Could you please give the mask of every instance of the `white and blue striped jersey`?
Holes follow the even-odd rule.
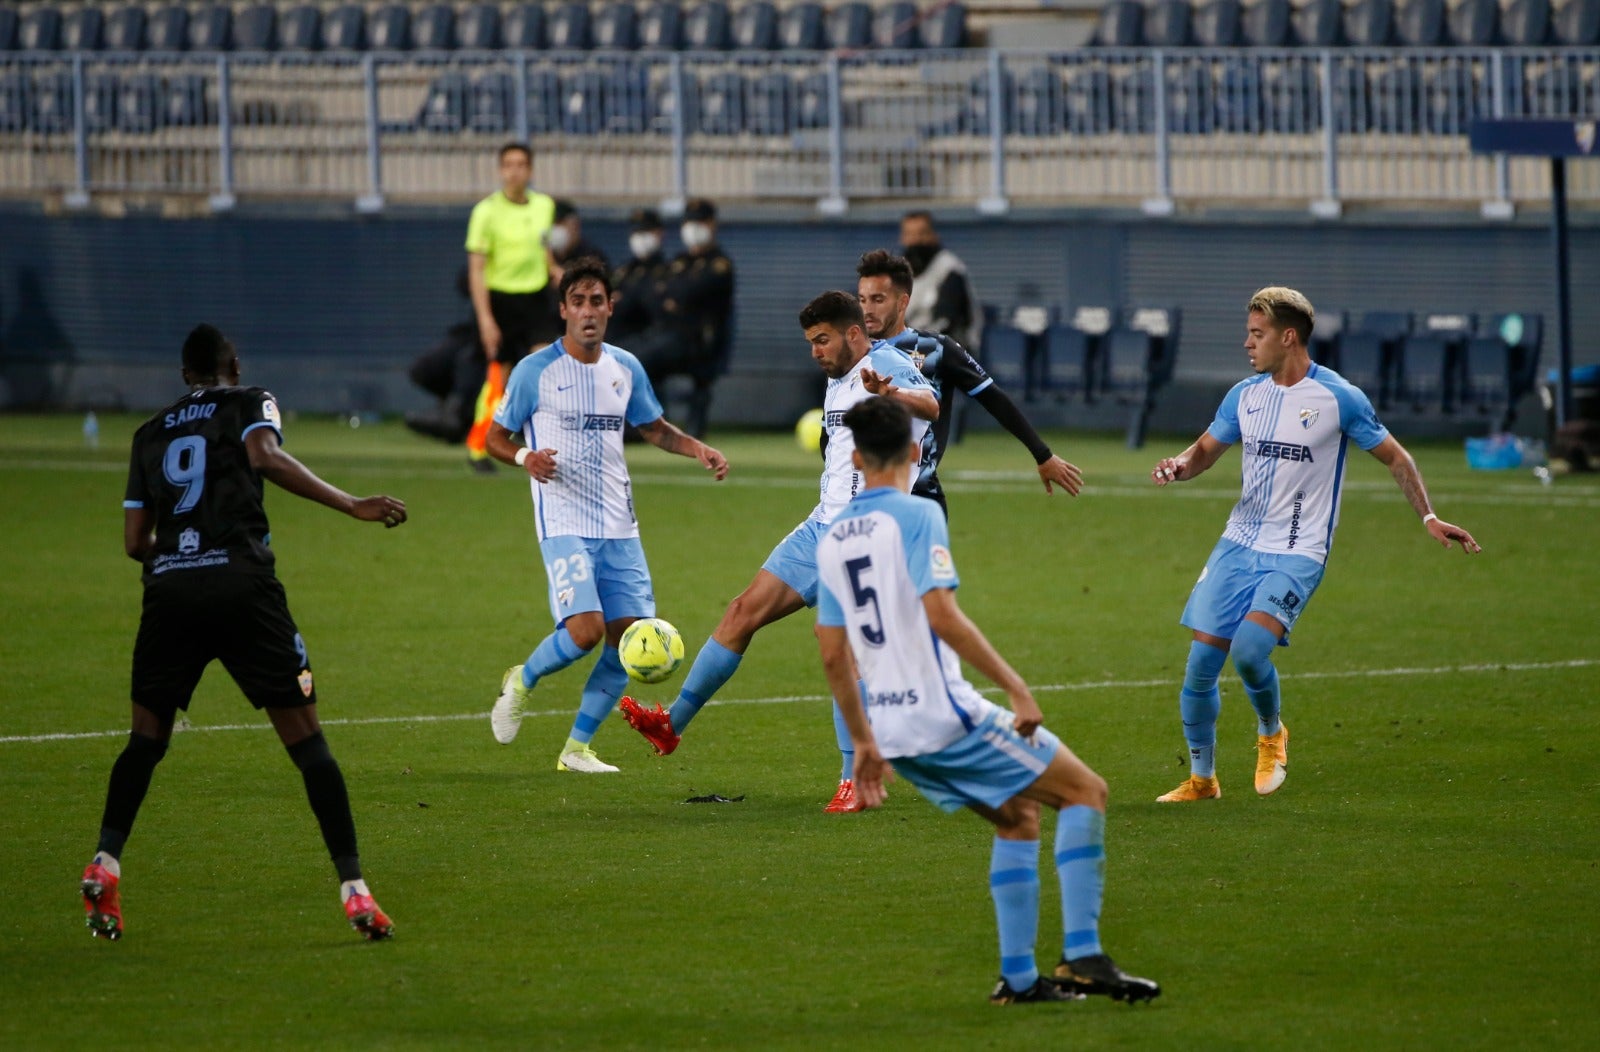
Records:
[[[844,414],[855,405],[871,396],[862,383],[860,375],[863,366],[868,366],[899,388],[932,391],[932,387],[906,355],[884,341],[875,341],[867,355],[842,377],[828,380],[824,403],[824,424],[827,440],[823,470],[820,480],[820,501],[807,518],[827,525],[859,491],[864,481],[862,474],[853,467],[854,436],[843,423]],[[927,421],[912,417],[912,440],[921,445],[929,428]],[[910,468],[914,479],[917,465]]]
[[[999,707],[984,698],[963,678],[959,656],[932,632],[921,598],[934,588],[957,588],[959,580],[949,549],[946,523],[938,503],[884,486],[864,491],[835,519],[818,544],[818,624],[845,628],[864,684],[867,713],[882,754],[887,758],[925,755],[942,750],[968,734]]]
[[[1326,563],[1338,517],[1348,441],[1353,439],[1362,450],[1372,450],[1388,436],[1365,393],[1331,370],[1315,364],[1301,381],[1287,388],[1273,383],[1269,374],[1257,374],[1236,384],[1224,398],[1208,433],[1228,445],[1242,441],[1242,496],[1229,516],[1224,538],[1245,547],[1268,553],[1304,555]]]
[[[589,365],[568,354],[561,339],[522,360],[513,369],[494,420],[504,428],[520,432],[529,449],[556,449],[556,475],[547,484],[530,479],[538,539],[559,536],[611,539],[638,537],[629,476],[623,450],[623,423],[640,426],[664,415],[639,360],[626,350],[604,343],[598,362]]]

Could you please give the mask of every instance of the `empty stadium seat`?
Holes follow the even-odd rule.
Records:
[[[1472,119],[1491,115],[1492,108],[1486,79],[1477,75],[1470,65],[1451,64],[1440,69],[1428,76],[1424,85],[1423,122],[1425,129],[1436,134],[1453,135],[1467,134]]]
[[[426,131],[444,134],[453,134],[461,131],[467,124],[472,88],[467,76],[458,72],[448,72],[437,77],[430,85],[417,121],[419,127]]]
[[[22,14],[18,31],[19,49],[26,51],[55,51],[61,48],[62,17],[59,11],[53,7],[35,6],[28,9]]]
[[[283,15],[279,25],[279,46],[283,51],[306,52],[320,49],[322,41],[322,16],[321,9],[311,4],[301,4],[290,9]]]
[[[1421,47],[1435,47],[1443,43],[1445,31],[1445,0],[1397,0],[1393,15],[1393,33],[1396,43],[1406,46]]]
[[[985,368],[1000,387],[1024,401],[1031,401],[1035,394],[1036,363],[1042,354],[1042,341],[1039,334],[1025,332],[1015,324],[1015,314],[1003,316],[993,306],[986,306],[982,360]],[[1049,312],[1044,308],[1032,308],[1040,311]]]
[[[454,10],[447,4],[440,3],[430,5],[417,12],[411,24],[411,36],[413,47],[422,50],[447,50],[454,48],[455,36],[454,23],[455,19]]]
[[[231,8],[221,4],[212,4],[197,9],[185,19],[172,19],[173,26],[182,21],[186,22],[188,46],[191,50],[208,52],[232,50],[233,42],[232,28],[233,18]],[[158,24],[166,13],[162,11],[157,18]]]
[[[1465,378],[1467,342],[1476,326],[1476,316],[1465,313],[1435,313],[1420,316],[1416,331],[1408,335],[1403,343],[1402,364],[1404,380],[1403,387],[1413,409],[1440,409],[1447,414],[1453,412],[1461,401]]]
[[[1308,347],[1309,354],[1313,361],[1325,367],[1337,370],[1337,363],[1339,343],[1346,324],[1346,312],[1338,308],[1317,307],[1315,321]]]
[[[1114,123],[1114,90],[1112,78],[1105,69],[1095,65],[1087,65],[1072,70],[1065,78],[1063,102],[1063,117],[1066,130],[1074,134],[1098,134],[1110,131]]]
[[[256,4],[240,11],[234,19],[233,42],[236,49],[246,51],[269,51],[277,49],[278,41],[277,10],[272,4]]]
[[[1423,94],[1421,77],[1416,65],[1401,59],[1368,66],[1372,130],[1394,134],[1398,133],[1409,134],[1416,132],[1420,125],[1423,106]]]
[[[1155,0],[1144,9],[1142,38],[1144,45],[1156,47],[1182,47],[1191,43],[1191,20],[1192,10],[1187,0]]]
[[[649,51],[670,51],[680,49],[683,45],[683,11],[677,0],[658,0],[642,10],[639,17],[638,44],[641,49]]]
[[[683,46],[692,50],[726,50],[732,43],[731,28],[732,18],[727,4],[721,0],[707,0],[693,7],[685,17],[683,27]]]
[[[19,19],[16,10],[10,7],[0,7],[0,52],[8,52],[17,49],[17,32]],[[5,84],[13,84],[10,74],[6,74]],[[0,90],[7,90],[1,86]],[[4,112],[14,112],[8,110]]]
[[[827,47],[834,49],[860,50],[872,46],[873,16],[871,6],[863,0],[846,0],[836,4],[829,10],[825,21]]]
[[[507,133],[515,130],[515,80],[510,74],[498,71],[491,71],[481,75],[471,86],[467,120],[467,127],[474,132],[489,134]]]
[[[1298,61],[1269,63],[1261,67],[1261,111],[1264,130],[1282,133],[1304,133],[1318,129],[1321,123],[1321,96],[1319,74],[1314,66]]]
[[[825,45],[824,15],[821,5],[810,0],[802,0],[783,12],[778,24],[778,44],[786,50],[821,50]]]
[[[1241,9],[1239,0],[1204,0],[1194,9],[1191,21],[1191,33],[1195,44],[1202,47],[1214,48],[1233,47],[1241,43]]]
[[[93,51],[102,49],[104,30],[104,13],[99,7],[87,6],[72,11],[62,20],[61,41],[63,49],[73,51]]]
[[[607,77],[598,70],[585,70],[563,80],[562,90],[562,131],[571,135],[592,135],[604,130],[606,117]]]
[[[1305,47],[1334,47],[1343,43],[1342,21],[1343,9],[1340,0],[1309,0],[1291,9],[1290,19],[1292,43]]]
[[[115,129],[120,109],[120,96],[121,86],[119,78],[114,73],[98,72],[85,76],[83,111],[85,130],[93,135]]]
[[[920,22],[921,47],[931,49],[956,49],[966,46],[966,26],[967,10],[964,4],[952,1],[941,5],[937,5],[924,14]]]
[[[542,135],[559,131],[561,124],[561,113],[562,99],[560,77],[551,69],[530,69],[528,73],[527,98],[528,131],[533,135]]]
[[[1549,0],[1506,0],[1500,11],[1500,32],[1504,43],[1514,46],[1538,46],[1544,44],[1549,33],[1551,11]]]
[[[161,83],[153,73],[137,73],[123,78],[119,98],[117,127],[120,132],[140,134],[154,132],[160,125]]]
[[[959,118],[959,132],[971,135],[988,135],[991,131],[990,119],[991,79],[989,72],[981,72],[972,76],[968,82],[966,105]],[[1002,129],[1009,130],[1013,127],[1012,117],[1016,99],[1015,77],[1007,68],[1001,74]]]
[[[1588,47],[1600,42],[1600,0],[1556,0],[1552,7],[1550,23],[1551,42],[1559,46],[1578,47]]]
[[[203,75],[195,73],[174,73],[167,76],[162,80],[159,119],[161,125],[169,127],[186,127],[207,125],[215,122],[214,106],[207,97],[207,81]]]
[[[1291,6],[1289,0],[1258,0],[1241,8],[1240,33],[1244,44],[1255,47],[1283,47],[1292,42]]]
[[[738,134],[743,128],[744,79],[738,72],[725,71],[708,76],[700,86],[697,95],[696,127],[701,134],[723,136]]]
[[[1094,44],[1107,47],[1137,47],[1143,40],[1142,29],[1144,14],[1144,7],[1135,0],[1111,0],[1100,11],[1092,40]]]
[[[1356,0],[1343,9],[1342,28],[1344,41],[1351,46],[1366,47],[1385,47],[1390,45],[1394,38],[1394,9],[1392,0]]]
[[[792,124],[792,103],[794,88],[792,79],[784,72],[772,71],[754,76],[746,85],[745,116],[745,129],[756,135],[788,135]]]
[[[795,127],[807,129],[828,127],[831,106],[829,81],[826,73],[820,71],[800,77],[796,87],[794,118]]]
[[[1353,318],[1340,340],[1338,372],[1351,382],[1365,391],[1380,410],[1388,409],[1397,388],[1397,373],[1404,340],[1411,330],[1411,317],[1408,313],[1380,311],[1366,313]]]
[[[1455,4],[1448,6],[1445,19],[1448,41],[1454,45],[1479,47],[1493,45],[1497,39],[1500,7],[1497,0],[1458,0]]]
[[[1008,116],[1007,131],[1024,136],[1052,136],[1061,134],[1065,127],[1065,82],[1055,67],[1039,66],[1025,71],[1016,77],[1013,99]]]
[[[546,42],[545,10],[540,4],[524,3],[510,8],[502,21],[501,32],[503,45],[508,48],[525,50],[545,48]]]
[[[42,74],[32,82],[30,96],[30,126],[33,131],[46,134],[69,132],[74,127],[73,108],[73,84],[70,72],[60,70],[52,73]]]
[[[490,3],[476,3],[464,9],[456,20],[455,30],[457,48],[469,50],[486,50],[497,49],[501,44],[499,8]]]
[[[367,48],[365,11],[355,4],[345,4],[329,12],[322,22],[321,44],[324,49],[332,51],[359,51]]]
[[[1216,91],[1210,61],[1181,60],[1168,62],[1166,74],[1166,118],[1168,131],[1177,134],[1204,134],[1213,131],[1216,112]]]
[[[412,47],[411,28],[411,10],[407,5],[390,2],[373,13],[366,33],[369,46],[376,51],[399,51],[408,50]]]
[[[128,6],[113,11],[106,20],[104,32],[104,46],[108,51],[141,51],[146,47],[147,31],[147,13],[142,7]]]
[[[615,0],[602,6],[592,22],[592,43],[595,48],[607,50],[635,50],[638,46],[638,13],[629,0]]]
[[[1099,369],[1104,360],[1103,339],[1112,326],[1115,312],[1112,308],[1099,306],[1079,306],[1066,319],[1055,322],[1047,328],[1044,338],[1047,374],[1046,385],[1059,401],[1077,397],[1090,404],[1099,400],[1105,392],[1105,379]]]
[[[645,62],[618,62],[612,66],[607,83],[606,108],[606,129],[612,133],[633,135],[649,131],[655,115],[651,74],[652,64]]]
[[[547,17],[546,34],[548,47],[553,50],[588,50],[591,45],[591,29],[589,8],[583,3],[568,2],[560,5]]]
[[[779,41],[778,27],[779,21],[775,6],[768,0],[753,0],[740,4],[733,15],[731,32],[732,46],[740,50],[759,51],[775,50]]]
[[[32,86],[30,78],[19,70],[11,69],[0,71],[0,132],[16,133],[27,130],[31,123],[32,95]]]
[[[878,49],[905,50],[921,47],[920,16],[916,4],[910,0],[894,0],[878,8],[873,18],[872,42]]]

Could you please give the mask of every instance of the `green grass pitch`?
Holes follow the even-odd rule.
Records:
[[[595,740],[619,776],[558,775],[554,767],[588,663],[541,685],[542,706],[510,748],[494,744],[485,716],[502,673],[550,629],[526,486],[509,472],[472,478],[455,452],[383,426],[292,419],[288,448],[339,486],[406,498],[412,522],[386,532],[273,491],[267,497],[283,581],[314,660],[329,738],[350,783],[368,879],[399,932],[390,944],[364,945],[343,923],[334,880],[294,767],[218,666],[209,671],[154,785],[124,858],[125,939],[109,945],[86,934],[75,881],[94,845],[106,778],[126,728],[129,655],[139,608],[138,570],[121,555],[119,504],[133,417],[102,421],[103,448],[90,452],[70,417],[0,417],[0,1047],[771,1048],[1594,1048],[1600,1034],[1586,978],[1600,949],[1600,671],[1596,479],[1469,473],[1457,444],[1415,446],[1441,515],[1471,528],[1487,551],[1473,560],[1432,546],[1380,464],[1355,453],[1329,575],[1279,661],[1293,746],[1288,784],[1269,800],[1252,793],[1253,716],[1229,667],[1218,748],[1223,800],[1184,808],[1153,803],[1186,773],[1175,695],[1188,643],[1175,619],[1237,493],[1237,451],[1202,481],[1158,492],[1148,467],[1189,437],[1159,437],[1137,454],[1110,437],[1050,436],[1090,480],[1082,498],[1045,497],[1022,451],[1006,436],[976,435],[946,458],[962,605],[1034,685],[1049,724],[1110,782],[1106,948],[1129,968],[1163,982],[1164,996],[1136,1009],[1107,1002],[995,1009],[984,1000],[997,969],[984,826],[970,815],[944,816],[900,783],[882,812],[825,817],[838,763],[809,616],[764,631],[738,675],[664,761],[614,717]],[[693,653],[772,546],[814,503],[817,463],[784,435],[717,436],[734,474],[718,487],[694,463],[631,447],[638,506],[660,606]],[[1043,865],[1040,961],[1050,965],[1060,948],[1054,874]],[[746,800],[716,807],[680,803],[709,791]],[[669,701],[683,674],[642,696]]]

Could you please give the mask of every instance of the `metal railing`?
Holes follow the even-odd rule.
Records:
[[[1057,203],[1138,204],[1159,215],[1184,202],[1309,207],[1328,216],[1349,202],[1480,204],[1492,215],[1550,195],[1546,165],[1470,154],[1464,133],[1479,116],[1600,116],[1600,49],[1457,49],[956,51],[811,54],[525,52],[332,55],[11,55],[0,58],[0,194],[57,194],[80,206],[97,193],[195,195],[225,209],[240,196],[352,199],[365,211],[393,202],[460,201],[494,184],[495,147],[513,137],[533,144],[540,188],[589,200],[681,200],[692,193],[739,201],[810,202],[833,214],[864,198],[913,198],[974,205],[986,212]],[[1575,170],[1574,198],[1600,201],[1600,176]]]

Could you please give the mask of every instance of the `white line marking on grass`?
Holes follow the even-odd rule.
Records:
[[[1297,673],[1284,677],[1291,680],[1393,677],[1473,673],[1543,671],[1594,667],[1600,664],[1599,658],[1545,662],[1487,663],[1452,666],[1426,666]],[[378,717],[336,718],[320,720],[323,726],[360,726],[390,724],[437,723],[487,719],[487,711],[470,713]],[[1179,682],[1172,678],[1139,680],[1108,680],[1032,686],[1034,693],[1044,693],[1169,687]],[[44,743],[125,736],[127,729],[110,730],[0,736],[0,744]],[[711,705],[764,705],[829,701],[828,695],[807,694],[761,698],[712,700]],[[176,733],[269,730],[271,725],[264,723],[189,726]],[[571,717],[573,709],[526,712],[524,718]],[[1000,693],[995,688],[986,688],[984,693]]]

